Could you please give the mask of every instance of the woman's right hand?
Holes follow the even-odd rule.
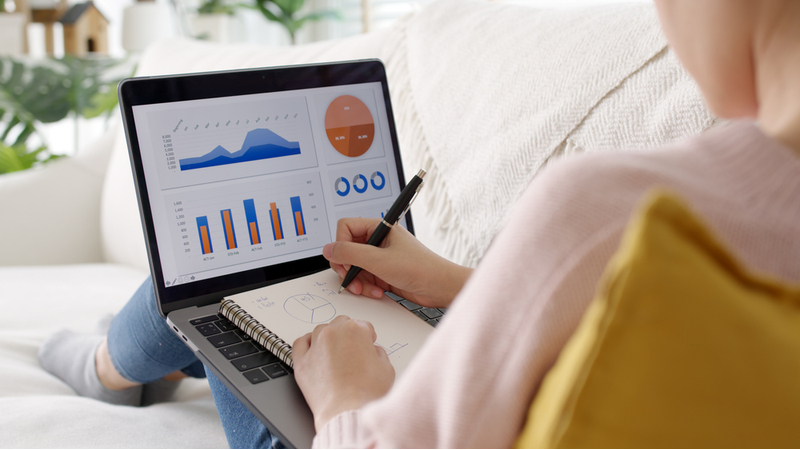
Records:
[[[323,247],[323,256],[329,260],[334,271],[343,279],[351,266],[361,267],[362,271],[346,288],[353,293],[373,298],[381,298],[384,291],[390,291],[420,305],[430,307],[448,307],[473,270],[451,262],[431,251],[406,230],[399,226],[393,227],[379,248],[365,244],[380,222],[380,219],[346,218],[338,221],[336,241]]]

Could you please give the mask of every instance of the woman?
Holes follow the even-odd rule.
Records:
[[[665,33],[681,62],[696,79],[712,111],[723,118],[746,119],[681,144],[643,154],[589,155],[552,165],[533,181],[518,203],[508,223],[474,273],[435,256],[401,228],[394,228],[381,249],[362,244],[377,223],[352,218],[340,222],[336,242],[325,246],[323,254],[342,277],[351,264],[365,269],[349,287],[354,293],[377,298],[387,288],[426,306],[450,307],[446,317],[401,378],[397,380],[368,323],[340,317],[294,342],[295,376],[313,412],[318,433],[315,447],[509,447],[516,441],[537,388],[575,328],[592,297],[601,273],[618,245],[625,224],[644,193],[653,186],[666,187],[682,196],[747,267],[800,284],[796,258],[800,249],[800,91],[800,2],[743,0],[657,0],[657,6]],[[108,338],[59,334],[43,346],[40,358],[44,367],[62,377],[82,394],[113,401],[132,401],[156,386],[150,384],[170,373],[175,378],[196,373],[196,361],[180,342],[159,362],[124,351],[137,339],[137,348],[162,347],[173,337],[156,313],[151,285],[145,284],[112,323]],[[231,447],[252,447],[277,445],[268,432],[215,378],[209,379]],[[126,324],[152,322],[152,332],[145,336]]]

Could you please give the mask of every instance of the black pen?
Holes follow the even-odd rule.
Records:
[[[422,168],[419,171],[406,186],[399,195],[367,242],[368,245],[377,246],[381,244],[392,228],[406,213],[418,194],[423,184],[423,179],[426,173]],[[338,292],[341,293],[355,278],[362,269],[356,266],[351,266]]]

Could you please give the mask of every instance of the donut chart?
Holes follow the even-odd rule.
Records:
[[[334,99],[328,107],[325,116],[325,127],[327,136],[331,144],[337,152],[348,157],[359,157],[368,151],[374,139],[375,126],[373,118],[367,106],[359,99],[350,95],[343,95]]]

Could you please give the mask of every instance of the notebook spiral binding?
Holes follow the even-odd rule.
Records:
[[[293,362],[291,354],[292,347],[248,314],[232,301],[228,299],[224,299],[220,305],[220,313],[232,322],[258,343],[276,356],[287,365],[293,369]]]

